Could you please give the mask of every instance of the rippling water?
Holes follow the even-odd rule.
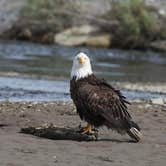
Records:
[[[70,100],[69,87],[69,82],[65,81],[48,80],[30,79],[17,78],[13,77],[14,78],[8,77],[0,77],[0,83],[1,81],[0,88],[0,100],[24,101],[68,101]],[[146,92],[139,92],[123,90],[123,94],[130,100],[140,99],[142,100],[146,99],[162,97],[162,98],[166,98],[166,94],[158,94]]]
[[[113,49],[99,49],[83,47],[65,47],[53,45],[43,45],[31,43],[18,42],[14,41],[15,42],[0,42],[0,75],[10,75],[13,73],[18,73],[21,75],[27,75],[35,77],[35,79],[27,79],[11,77],[0,77],[0,89],[1,91],[0,100],[7,99],[11,99],[16,101],[21,100],[30,101],[34,101],[41,100],[39,101],[62,100],[69,100],[69,92],[68,88],[70,76],[70,72],[72,64],[72,59],[78,52],[82,51],[86,53],[90,56],[92,63],[94,71],[99,77],[103,77],[109,81],[115,81],[146,82],[166,82],[165,72],[166,70],[166,56],[156,53],[148,51],[144,52],[134,51],[124,51]],[[133,97],[141,98],[141,96],[146,96],[139,93],[127,92],[123,93],[133,100]],[[38,78],[50,78],[53,80],[42,80]]]

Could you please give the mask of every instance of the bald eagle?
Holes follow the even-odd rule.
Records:
[[[103,79],[99,79],[93,74],[89,58],[86,54],[81,52],[75,56],[71,72],[70,89],[71,97],[76,107],[78,113],[81,119],[87,122],[87,126],[83,129],[83,133],[87,134],[92,132],[93,127],[97,128],[102,126],[106,126],[108,128],[116,131],[121,134],[125,134],[126,133],[137,142],[141,139],[142,135],[139,127],[132,119],[127,109],[127,105],[129,103],[119,90],[117,90],[114,88]]]

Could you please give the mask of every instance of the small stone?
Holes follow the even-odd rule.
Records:
[[[164,100],[161,98],[154,98],[156,99],[151,99],[151,103],[153,104],[164,105]]]
[[[146,108],[148,108],[152,106],[150,104],[146,104],[145,107]]]
[[[28,107],[26,108],[30,108],[34,105],[30,104],[26,106]]]
[[[53,156],[53,159],[57,159],[57,156]]]
[[[159,144],[155,144],[155,148],[160,148],[160,145]]]

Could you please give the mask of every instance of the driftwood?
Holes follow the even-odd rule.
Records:
[[[96,141],[98,138],[98,132],[96,129],[93,134],[83,134],[79,131],[81,131],[81,129],[80,127],[76,128],[62,127],[58,127],[51,124],[52,125],[46,125],[39,127],[30,127],[22,128],[20,132],[22,133],[34,135],[40,137],[56,140],[68,140],[85,141]]]

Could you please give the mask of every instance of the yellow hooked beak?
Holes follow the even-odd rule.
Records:
[[[81,65],[85,64],[85,59],[82,57],[79,58],[79,62]]]

